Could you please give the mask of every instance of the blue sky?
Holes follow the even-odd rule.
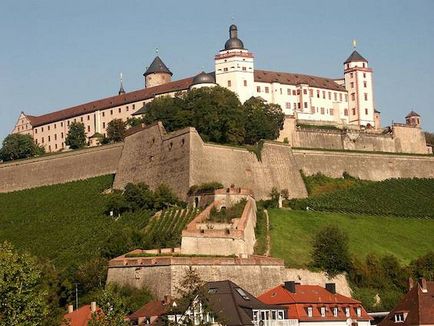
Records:
[[[422,115],[424,129],[434,131],[434,1],[382,1],[206,1],[86,0],[63,1],[45,0],[31,1],[1,0],[0,5],[0,134],[0,141],[12,130],[20,111],[35,115],[42,114],[115,94],[119,87],[119,73],[123,72],[127,92],[143,87],[143,72],[155,55],[155,48],[159,48],[159,54],[174,74],[173,79],[194,75],[202,70],[213,71],[213,56],[222,48],[228,36],[228,27],[233,21],[238,25],[239,35],[246,47],[255,54],[256,68],[310,74],[329,77],[341,77],[343,73],[343,62],[352,51],[352,39],[358,40],[358,51],[367,58],[374,71],[375,104],[382,113],[383,125],[402,121],[411,108]]]

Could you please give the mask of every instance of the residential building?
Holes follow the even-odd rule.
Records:
[[[68,313],[64,315],[62,325],[65,326],[87,326],[89,321],[92,319],[92,314],[99,312],[101,309],[97,307],[96,303],[92,301],[91,305],[85,305],[74,311],[72,304],[68,306]]]

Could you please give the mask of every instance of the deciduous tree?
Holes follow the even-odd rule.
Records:
[[[69,130],[67,136],[65,140],[65,144],[69,146],[72,149],[78,149],[82,148],[86,145],[86,141],[85,128],[83,123],[79,122],[72,122],[69,127]]]
[[[45,151],[43,147],[39,146],[35,143],[31,135],[17,134],[8,135],[3,141],[2,146],[0,150],[0,160],[7,161],[26,158],[32,157],[43,154]]]
[[[108,123],[107,130],[107,137],[110,142],[120,142],[124,140],[126,131],[126,122],[125,122],[121,119],[114,119]]]

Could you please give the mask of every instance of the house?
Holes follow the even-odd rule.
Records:
[[[154,324],[159,317],[167,312],[174,307],[176,307],[176,303],[167,296],[162,300],[154,300],[149,302],[139,309],[130,315],[129,315],[127,319],[132,322],[132,325],[137,326],[141,325]]]
[[[379,324],[379,326],[405,326],[410,325],[414,326],[423,325],[434,325],[434,281],[427,281],[422,277],[415,285],[412,279],[409,280],[409,291],[399,303]]]
[[[68,305],[68,313],[64,315],[62,326],[87,326],[89,321],[92,319],[92,314],[102,310],[96,306],[96,302],[92,302],[91,305],[85,305],[74,311],[72,305]]]
[[[185,311],[179,311],[175,313],[168,313],[166,317],[169,323],[173,323],[182,325],[192,323],[196,325],[207,323],[211,325],[226,325],[233,326],[237,325],[284,326],[295,325],[287,318],[286,309],[280,306],[267,304],[262,302],[252,295],[231,281],[226,280],[205,283],[203,294],[196,297]]]
[[[258,299],[266,303],[284,307],[289,319],[298,321],[298,325],[303,326],[315,325],[334,326],[357,326],[369,326],[371,318],[367,313],[359,301],[336,293],[335,287],[335,283],[327,283],[325,288],[317,285],[302,285],[293,281],[290,281],[269,290],[258,297]]]

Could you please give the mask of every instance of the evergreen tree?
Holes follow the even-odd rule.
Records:
[[[72,149],[78,149],[83,148],[86,144],[86,137],[84,124],[80,122],[72,122],[69,127],[69,130],[67,136],[65,140],[65,144],[69,146]]]
[[[43,154],[45,151],[43,147],[39,146],[35,143],[31,135],[17,134],[11,134],[6,137],[3,142],[0,151],[0,160],[7,161],[19,159],[28,158]]]

